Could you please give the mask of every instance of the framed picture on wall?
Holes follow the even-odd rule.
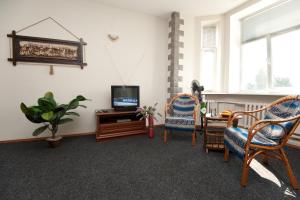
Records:
[[[7,35],[12,38],[12,58],[8,58],[9,61],[13,62],[13,65],[15,65],[19,62],[47,63],[57,64],[78,65],[82,68],[88,64],[83,62],[83,45],[87,45],[82,41],[73,41],[45,38],[28,36],[16,35],[14,31],[12,34]]]

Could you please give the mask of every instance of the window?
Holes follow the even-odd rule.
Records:
[[[292,88],[297,89],[299,92],[300,86],[300,61],[299,57],[300,47],[300,30],[295,30],[297,31],[292,31],[288,33],[279,35],[271,38],[271,43],[272,51],[272,87],[276,89],[283,90],[288,90]]]
[[[201,71],[200,75],[201,79],[201,84],[205,85],[204,86],[206,91],[212,91],[216,90],[217,84],[216,80],[217,78],[217,29],[217,25],[215,24],[208,24],[203,26],[202,27],[202,35],[201,56]]]
[[[300,8],[300,1],[296,0],[291,0],[259,13],[242,20],[241,23],[242,26],[241,33],[242,42],[241,47],[241,54],[240,91],[252,91],[261,92],[268,91],[273,92],[290,93],[299,92],[300,86],[300,61],[299,57],[300,47],[300,12],[298,11]]]
[[[267,56],[267,43],[265,38],[263,39],[257,40],[250,43],[247,43],[242,46],[242,65],[243,67],[241,73],[242,86],[242,90],[265,90],[267,87],[267,64],[266,60]]]

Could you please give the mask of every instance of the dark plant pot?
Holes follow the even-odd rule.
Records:
[[[51,137],[46,139],[46,140],[48,143],[49,147],[54,148],[58,147],[61,143],[62,137],[61,136],[57,136],[54,138]]]

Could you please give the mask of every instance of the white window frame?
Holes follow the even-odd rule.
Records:
[[[212,78],[217,81],[214,83],[214,88],[213,88],[210,90],[207,91],[212,92],[218,91],[220,87],[220,83],[216,80],[219,80],[220,78],[220,72],[218,71],[221,71],[220,66],[220,23],[220,19],[216,19],[214,20],[206,20],[201,22],[201,30],[200,57],[200,74],[205,73],[205,66],[202,65],[203,56],[205,52],[209,51],[214,52],[215,57],[214,61],[214,65],[215,77],[212,77]],[[203,47],[203,28],[206,26],[215,26],[216,28],[216,46],[211,48]],[[200,79],[201,81],[201,76]]]
[[[285,34],[298,30],[300,30],[300,24],[296,26],[295,26],[279,31],[271,33],[261,36],[247,40],[241,43],[240,50],[241,48],[240,61],[240,80],[239,82],[241,87],[242,83],[242,72],[243,74],[242,58],[243,54],[242,49],[242,45],[261,39],[265,38],[267,43],[267,78],[268,78],[267,82],[267,86],[266,91],[264,90],[260,90],[256,92],[263,93],[273,93],[275,92],[273,87],[272,78],[272,46],[271,42],[272,38],[280,35]],[[254,93],[253,92],[252,90],[244,90],[241,88],[240,87],[240,92],[246,92],[246,93],[250,92]],[[287,92],[285,91],[279,91],[282,92]]]

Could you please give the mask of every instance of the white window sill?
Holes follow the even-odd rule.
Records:
[[[234,95],[238,96],[239,95],[248,96],[246,95],[251,96],[284,96],[295,95],[297,94],[292,94],[276,93],[248,93],[244,92],[232,93],[216,92],[204,92],[201,94],[208,95]]]

